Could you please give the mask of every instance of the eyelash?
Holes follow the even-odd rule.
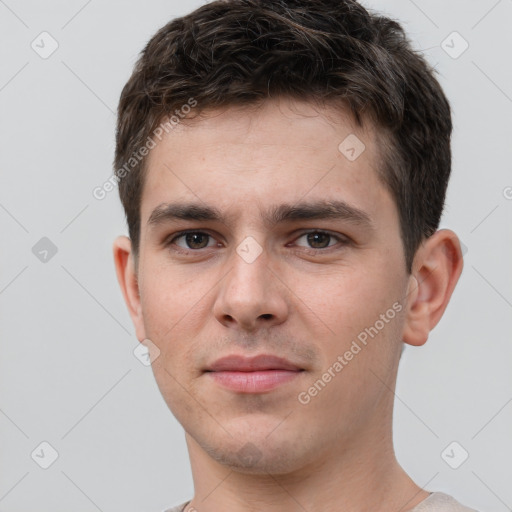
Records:
[[[184,249],[178,246],[173,247],[171,248],[175,241],[189,234],[199,234],[206,235],[211,238],[215,238],[210,234],[204,231],[192,230],[185,230],[177,233],[164,244],[167,247],[175,252],[184,254],[195,253],[200,253],[203,249],[207,249],[210,247],[205,247],[201,249]],[[352,241],[347,237],[333,234],[327,231],[317,229],[304,232],[299,235],[296,240],[301,238],[309,234],[321,234],[326,235],[337,240],[341,246],[349,245]],[[302,250],[306,250],[307,253],[314,254],[331,252],[331,250],[336,248],[336,245],[334,245],[319,249],[305,247],[301,247]]]

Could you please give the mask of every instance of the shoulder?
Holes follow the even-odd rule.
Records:
[[[466,507],[456,500],[451,496],[441,492],[433,492],[431,495],[409,512],[477,512],[476,510]],[[184,512],[186,507],[190,501],[190,500],[181,504],[166,510],[163,512]]]
[[[473,509],[466,507],[456,500],[451,496],[441,492],[434,492],[409,512],[478,512]]]
[[[190,503],[190,500],[181,504],[166,510],[163,512],[183,512],[185,511],[185,507]]]

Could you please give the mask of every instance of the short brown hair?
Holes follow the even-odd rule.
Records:
[[[256,104],[270,97],[285,97],[348,106],[359,126],[368,117],[383,134],[389,135],[379,176],[392,195],[398,209],[407,270],[411,272],[414,254],[422,241],[437,230],[442,213],[451,166],[450,138],[452,129],[450,106],[431,68],[421,54],[413,50],[401,26],[395,21],[368,11],[354,0],[216,0],[169,22],[154,35],[141,53],[132,75],[123,89],[119,102],[114,166],[136,260],[140,242],[140,210],[145,171],[145,157],[126,174],[126,163],[161,122],[193,98],[197,105],[193,112],[222,107]]]

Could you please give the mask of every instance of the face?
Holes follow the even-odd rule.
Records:
[[[310,465],[341,450],[355,450],[364,442],[367,448],[391,422],[392,388],[399,358],[409,282],[400,235],[397,207],[376,173],[381,160],[376,145],[377,132],[357,127],[346,113],[282,99],[269,101],[258,109],[234,108],[209,113],[171,132],[150,152],[141,208],[141,240],[138,273],[139,307],[132,312],[139,340],[148,339],[160,350],[152,368],[165,401],[194,443],[215,460],[243,471],[282,473]],[[273,385],[262,378],[259,388],[230,388],[206,369],[219,358],[232,354],[251,357],[265,353],[287,359],[303,371],[273,374]],[[178,205],[198,208],[167,208]]]

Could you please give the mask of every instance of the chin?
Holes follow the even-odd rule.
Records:
[[[295,444],[277,437],[273,440],[262,438],[261,442],[250,434],[247,438],[246,442],[231,442],[227,445],[223,446],[203,446],[203,448],[215,461],[232,470],[240,473],[249,474],[287,474],[294,471],[300,467],[299,459],[300,455],[294,447]]]

